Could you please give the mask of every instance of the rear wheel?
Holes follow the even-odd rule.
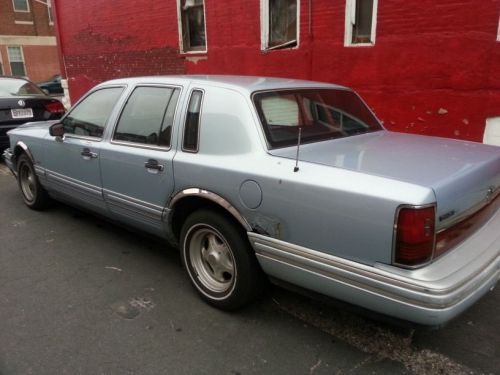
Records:
[[[49,206],[51,199],[41,185],[36,175],[32,162],[26,154],[22,154],[17,161],[18,182],[25,204],[30,208],[36,210],[40,210]]]
[[[192,284],[203,299],[215,307],[226,310],[233,310],[244,306],[256,298],[260,293],[266,277],[261,270],[254,253],[247,239],[244,230],[220,213],[203,209],[192,214],[186,219],[181,232],[181,244],[182,260]]]

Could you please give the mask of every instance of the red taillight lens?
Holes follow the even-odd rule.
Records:
[[[394,262],[399,265],[410,266],[414,266],[425,263],[431,260],[433,254],[435,242],[435,206],[423,208],[404,208],[400,209],[397,221],[395,252]]]
[[[63,105],[59,102],[54,102],[45,105],[46,111],[50,112],[51,113],[56,113],[61,114],[65,113],[65,109]]]

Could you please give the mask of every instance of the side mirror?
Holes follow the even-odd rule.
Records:
[[[62,141],[62,138],[64,134],[64,125],[61,123],[57,123],[50,126],[49,130],[49,134],[54,137],[56,137],[56,141]]]

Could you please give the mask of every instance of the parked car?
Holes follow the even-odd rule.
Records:
[[[83,97],[62,120],[26,125],[10,131],[10,149],[4,152],[6,163],[16,176],[25,204],[32,209],[44,209],[52,198],[77,205],[157,235],[179,246],[188,277],[202,298],[220,309],[236,309],[252,301],[260,292],[268,275],[273,280],[280,280],[398,318],[427,325],[440,325],[461,313],[496,285],[500,275],[500,148],[470,142],[388,132],[354,91],[337,85],[287,79],[220,76],[169,76],[120,79],[100,84]]]
[[[9,145],[9,140],[7,134],[8,131],[16,127],[29,121],[43,121],[62,118],[60,117],[66,112],[61,102],[46,95],[34,84],[26,79],[10,77],[0,76],[0,151]]]
[[[50,94],[53,95],[62,95],[64,92],[61,83],[61,76],[58,74],[52,77],[48,80],[44,82],[37,83],[38,87],[48,95]]]

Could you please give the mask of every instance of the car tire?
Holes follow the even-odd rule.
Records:
[[[17,161],[18,184],[22,194],[24,202],[29,208],[36,210],[41,210],[47,208],[51,202],[49,195],[41,185],[36,174],[32,163],[30,159],[26,154],[22,154]]]
[[[192,284],[203,299],[214,307],[225,310],[235,310],[248,304],[261,294],[266,278],[257,261],[255,254],[248,241],[244,230],[230,219],[218,212],[207,210],[201,210],[193,213],[188,217],[182,227],[180,244],[182,261]]]

